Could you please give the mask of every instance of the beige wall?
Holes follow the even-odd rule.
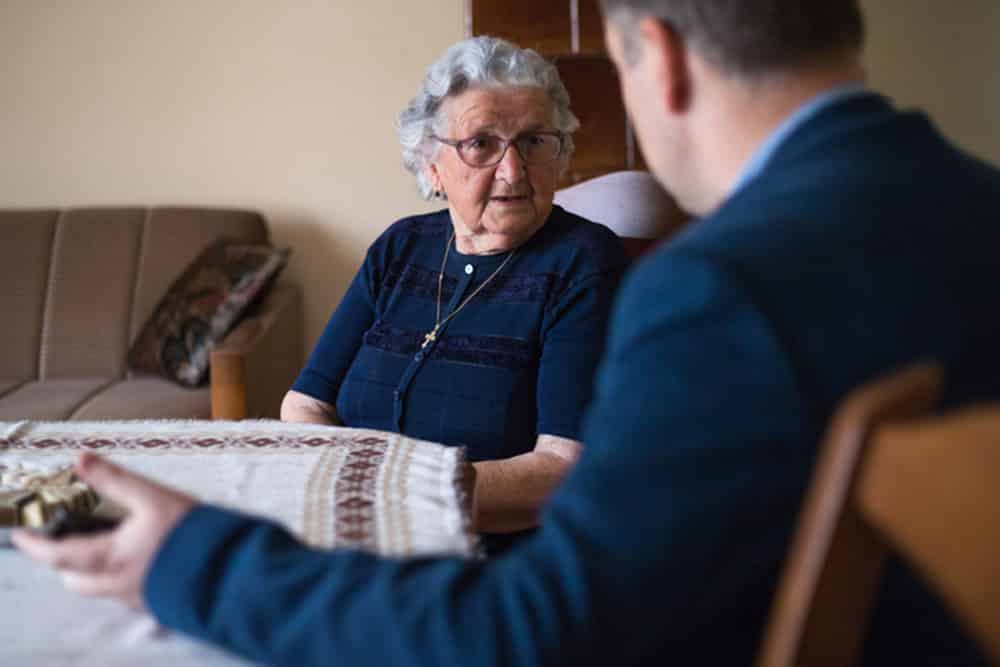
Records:
[[[870,78],[874,86],[888,93],[903,107],[916,106],[926,109],[942,130],[962,147],[995,164],[1000,164],[1000,0],[862,0],[869,26],[867,57]]]
[[[275,241],[295,247],[288,273],[306,287],[307,341],[310,347],[362,259],[365,248],[390,221],[426,207],[401,164],[393,126],[395,115],[415,92],[426,65],[464,32],[463,0],[46,0],[0,0],[0,206],[173,203],[240,206],[262,209],[272,221]]]
[[[426,208],[401,166],[392,126],[394,116],[414,91],[425,66],[447,45],[463,35],[463,0],[97,0],[0,0],[0,206],[175,203],[243,206],[261,209],[272,219],[275,239],[296,249],[289,274],[306,287],[307,344],[312,345],[372,239],[393,219]],[[1000,3],[995,0],[865,0],[871,22],[869,60],[873,81],[905,103],[926,106],[953,139],[999,164],[1000,66]]]

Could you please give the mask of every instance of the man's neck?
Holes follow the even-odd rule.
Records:
[[[733,79],[717,79],[706,86],[712,97],[704,103],[704,112],[699,116],[698,125],[694,128],[698,141],[697,162],[712,168],[702,170],[702,201],[696,203],[699,215],[706,215],[719,206],[731,191],[753,155],[766,139],[799,108],[818,95],[836,88],[865,80],[864,71],[859,63],[853,60],[846,63],[820,65],[786,74],[779,74],[750,83]]]

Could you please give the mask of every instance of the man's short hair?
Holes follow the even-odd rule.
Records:
[[[756,76],[815,62],[839,53],[860,50],[864,39],[864,23],[858,0],[602,0],[605,13],[622,27],[627,57],[636,50],[633,27],[639,19],[652,15],[676,31],[700,56],[729,73]]]

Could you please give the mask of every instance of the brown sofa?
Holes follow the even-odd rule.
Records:
[[[212,418],[277,417],[280,401],[303,362],[303,319],[300,289],[280,280],[212,353],[209,388],[187,389],[159,376],[130,372],[125,361],[130,346],[174,280],[205,246],[222,235],[254,242],[268,242],[267,222],[258,214],[250,211],[167,207],[163,208],[87,208],[60,210],[0,210],[0,421],[33,420],[85,420],[163,418]]]

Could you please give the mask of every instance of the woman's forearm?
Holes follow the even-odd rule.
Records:
[[[333,405],[296,391],[290,390],[286,394],[282,402],[280,413],[281,420],[287,422],[310,423],[326,425],[339,425],[340,421]]]
[[[507,459],[474,463],[476,478],[476,527],[478,531],[496,533],[515,532],[537,526],[539,511],[551,493],[558,485],[572,466],[578,456],[580,444],[573,440],[544,434],[539,436],[535,449],[531,452]]]

